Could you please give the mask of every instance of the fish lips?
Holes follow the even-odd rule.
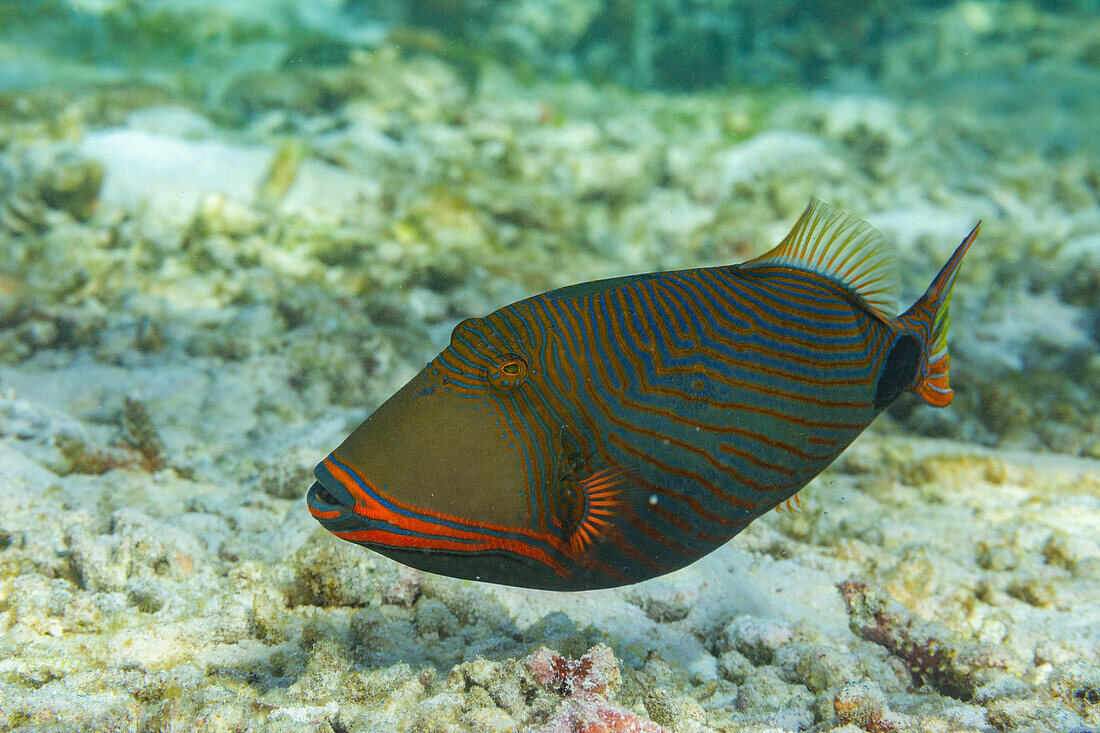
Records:
[[[339,524],[346,522],[352,515],[355,502],[349,491],[337,481],[333,480],[323,481],[325,477],[318,470],[317,479],[308,490],[306,497],[307,505],[311,515],[327,529],[331,531],[337,529]]]

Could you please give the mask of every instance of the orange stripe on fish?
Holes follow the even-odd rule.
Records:
[[[321,463],[356,499],[353,509],[354,513],[413,533],[398,535],[388,530],[362,530],[357,532],[341,532],[339,536],[356,541],[361,537],[366,541],[390,544],[380,539],[366,538],[401,537],[400,541],[393,545],[442,550],[460,550],[468,552],[503,551],[519,554],[548,566],[565,577],[570,572],[549,554],[529,544],[505,537],[493,536],[485,532],[517,533],[546,542],[557,549],[564,550],[563,544],[556,538],[543,536],[526,528],[501,527],[429,511],[407,505],[387,495],[386,500],[406,511],[402,514],[391,510],[379,498],[382,494],[369,480],[353,469],[355,476],[337,464],[335,452]],[[451,525],[462,525],[470,528],[463,531]],[[374,494],[364,491],[363,485],[369,487]]]

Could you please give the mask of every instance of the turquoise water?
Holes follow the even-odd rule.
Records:
[[[170,107],[194,116],[162,122],[170,132],[217,136],[281,151],[286,188],[302,160],[334,164],[384,201],[368,218],[331,206],[335,218],[362,227],[362,249],[321,255],[321,262],[372,271],[371,248],[407,224],[431,237],[435,222],[421,217],[443,186],[480,227],[482,240],[529,252],[528,262],[552,261],[561,278],[542,271],[472,287],[521,295],[589,276],[738,260],[729,243],[753,226],[792,215],[808,195],[829,193],[805,170],[713,174],[725,150],[764,131],[789,129],[827,141],[808,157],[840,156],[861,214],[911,212],[926,204],[958,215],[958,226],[934,245],[937,256],[976,219],[986,218],[985,261],[964,273],[982,292],[958,304],[973,326],[960,340],[960,378],[972,379],[962,427],[921,412],[909,427],[997,444],[1004,439],[1074,452],[1095,453],[1097,334],[1096,218],[1100,55],[1095,7],[1089,3],[969,2],[880,3],[620,2],[269,2],[103,2],[10,2],[0,5],[5,150],[10,161],[27,157],[20,143],[37,128],[48,138],[66,140],[121,124],[133,113]],[[348,290],[364,309],[403,310],[388,293],[414,281],[443,298],[441,324],[478,310],[448,298],[478,268],[493,270],[496,254],[449,253],[423,240],[426,252],[379,291]],[[287,191],[256,191],[259,180],[218,183],[219,171],[209,171],[172,205],[191,213],[203,192],[240,184],[246,204]],[[669,237],[629,220],[645,206],[660,206],[652,192],[681,199],[666,209]],[[906,298],[910,300],[937,257],[910,250]],[[592,151],[557,163],[537,159],[542,144]],[[8,165],[7,197],[17,186],[25,162]],[[424,137],[442,132],[463,140],[464,151]],[[80,197],[90,216],[99,192],[91,181]],[[568,277],[574,255],[600,263]],[[913,226],[903,222],[900,247],[912,250]],[[598,169],[606,155],[636,170]],[[1025,325],[1011,313],[1019,306],[1040,322]],[[536,105],[519,117],[493,107]],[[753,206],[768,197],[784,200],[761,213]],[[400,77],[406,67],[423,72],[411,85]],[[25,252],[12,271],[36,265]],[[783,158],[782,142],[761,157]],[[516,139],[534,128],[541,143]],[[139,204],[140,192],[128,189],[126,203]],[[491,161],[480,154],[490,146],[500,147]],[[105,192],[120,195],[108,176]],[[768,242],[750,240],[753,254]],[[1029,220],[1022,232],[1011,220]]]

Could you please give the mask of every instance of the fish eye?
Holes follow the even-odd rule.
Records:
[[[520,385],[526,378],[528,371],[527,362],[520,356],[513,354],[505,354],[494,357],[486,371],[488,380],[495,389],[509,391]]]

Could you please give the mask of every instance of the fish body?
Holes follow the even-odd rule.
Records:
[[[921,299],[902,316],[893,315],[897,276],[885,241],[871,226],[815,199],[783,242],[768,254],[743,264],[629,276],[574,285],[534,296],[456,326],[447,347],[319,464],[306,501],[314,517],[336,535],[428,572],[510,585],[561,590],[584,590],[639,582],[685,566],[725,543],[760,515],[790,498],[833,461],[902,391],[911,390],[936,407],[948,404],[947,308],[957,269],[978,228],[966,238]]]

